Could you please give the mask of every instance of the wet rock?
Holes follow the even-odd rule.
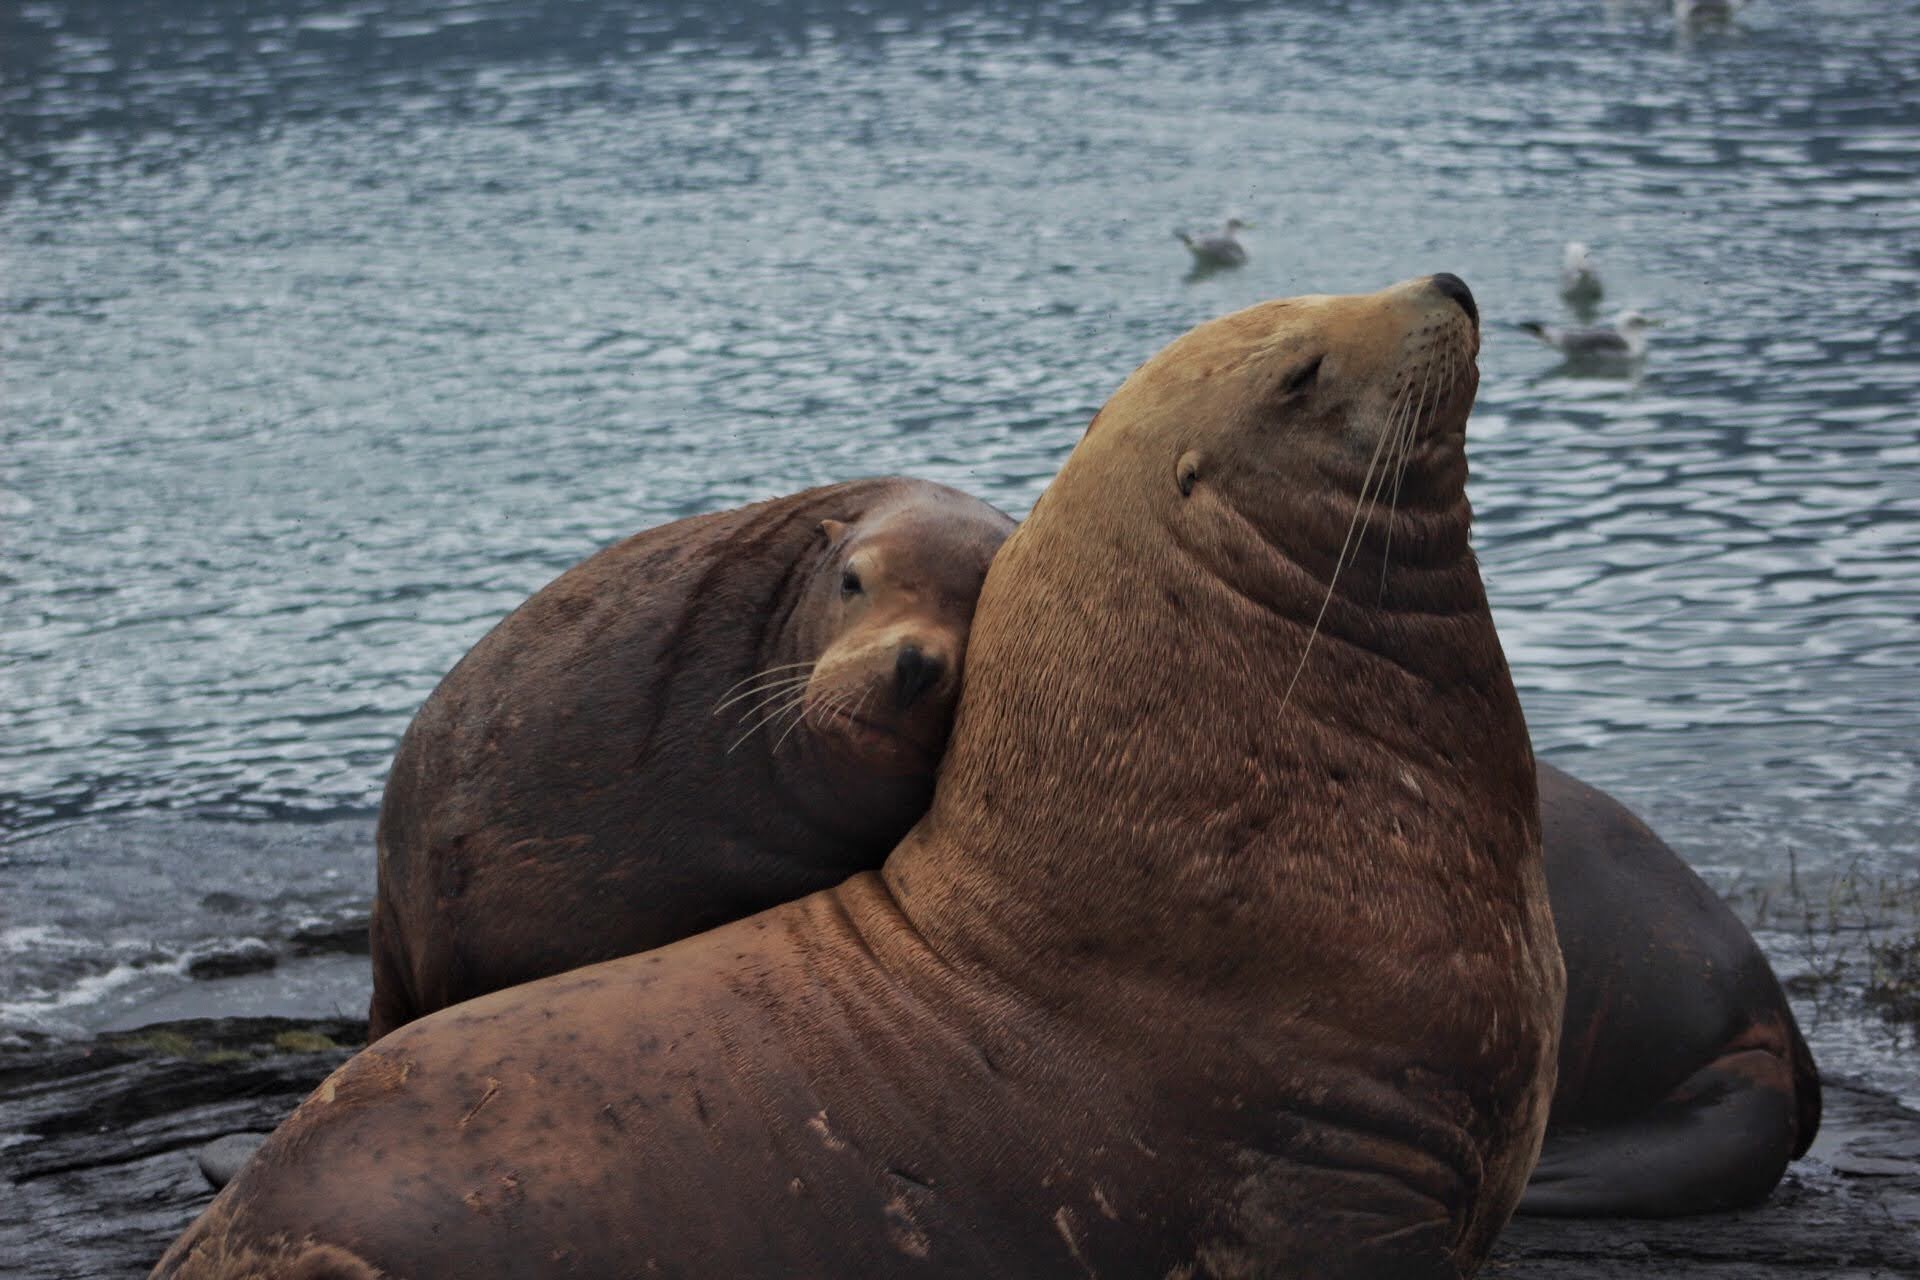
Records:
[[[365,1038],[365,1023],[354,1019],[195,1019],[73,1042],[24,1032],[0,1056],[0,1277],[140,1277],[212,1196],[194,1157],[211,1140],[246,1131],[270,1130]]]
[[[246,939],[194,957],[188,964],[187,971],[191,977],[201,980],[231,977],[273,969],[278,962],[278,955],[270,945],[259,939]]]
[[[268,1134],[264,1132],[234,1133],[216,1139],[200,1149],[197,1159],[198,1167],[210,1186],[215,1189],[223,1187],[233,1178],[264,1142]]]
[[[0,1214],[0,1276],[140,1276],[212,1197],[196,1157],[218,1138],[244,1160],[238,1139],[274,1126],[365,1038],[359,1021],[252,1018],[181,1021],[78,1042],[25,1034],[0,1051]],[[1784,1280],[1788,1277],[1920,1276],[1920,1113],[1860,1082],[1828,1080],[1822,1132],[1810,1157],[1796,1164],[1769,1203],[1741,1213],[1672,1220],[1518,1219],[1509,1227],[1483,1275],[1518,1280],[1588,1280],[1652,1276],[1690,1280]]]
[[[1920,1113],[1859,1081],[1824,1079],[1822,1129],[1809,1156],[1793,1165],[1769,1201],[1755,1209],[1703,1217],[1649,1220],[1517,1218],[1508,1226],[1483,1276],[1572,1280],[1651,1276],[1712,1280],[1765,1280],[1817,1276],[1825,1280],[1920,1275]]]
[[[358,914],[340,920],[318,921],[303,925],[288,936],[295,955],[327,954],[370,955],[369,917],[364,914]]]

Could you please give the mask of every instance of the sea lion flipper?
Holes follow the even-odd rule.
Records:
[[[1797,1104],[1788,1065],[1764,1050],[1744,1047],[1721,1056],[1686,1079],[1658,1105],[1631,1121],[1593,1130],[1552,1128],[1517,1211],[1531,1216],[1589,1216],[1670,1217],[1724,1211],[1758,1203],[1775,1187],[1793,1153]]]

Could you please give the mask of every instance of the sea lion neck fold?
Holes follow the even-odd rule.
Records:
[[[1108,961],[1143,973],[1163,963],[1228,984],[1252,961],[1309,969],[1367,963],[1343,957],[1346,903],[1453,895],[1463,870],[1485,862],[1504,882],[1483,904],[1460,907],[1490,920],[1514,892],[1536,835],[1530,750],[1466,536],[1462,429],[1471,403],[1477,332],[1462,308],[1421,280],[1361,298],[1305,298],[1255,307],[1200,327],[1145,364],[1115,395],[989,573],[975,620],[974,657],[932,809],[884,873],[934,947],[1045,988],[1050,962]],[[1428,799],[1482,775],[1508,797],[1483,840],[1470,819],[1445,816],[1446,840],[1409,843],[1404,832],[1427,820]],[[1445,922],[1387,908],[1382,926],[1437,948]],[[1285,894],[1310,905],[1276,936],[1269,908],[1286,880]],[[1413,475],[1420,489],[1414,511],[1397,512],[1390,485]],[[1059,737],[1084,749],[1043,754],[1029,745]],[[1059,806],[1061,793],[1101,797],[1098,804]],[[1299,384],[1304,365],[1317,364],[1311,388]],[[1350,524],[1348,561],[1334,572]],[[1326,823],[1330,795],[1343,821]]]

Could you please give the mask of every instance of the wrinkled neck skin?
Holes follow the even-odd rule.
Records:
[[[1365,1028],[1371,991],[1386,991],[1379,1017],[1404,1009],[1407,954],[1447,955],[1457,920],[1510,913],[1534,868],[1510,853],[1537,839],[1531,754],[1469,546],[1461,437],[1439,437],[1416,446],[1395,500],[1359,509],[1364,539],[1327,598],[1336,553],[1354,516],[1365,456],[1320,458],[1312,481],[1260,480],[1288,487],[1286,522],[1259,521],[1204,475],[1182,496],[1174,456],[1141,456],[1155,441],[1124,435],[1082,446],[993,564],[976,614],[970,665],[933,809],[890,859],[884,873],[907,918],[948,963],[983,971],[1043,1004],[1063,1008],[1104,989],[1109,1009],[1191,1011],[1195,997],[1222,1019],[1307,1017]],[[1488,833],[1449,800],[1473,777],[1495,777],[1515,802]],[[1355,952],[1356,918],[1382,938],[1381,959]]]

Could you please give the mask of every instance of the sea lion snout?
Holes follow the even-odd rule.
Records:
[[[1479,314],[1476,302],[1471,291],[1461,278],[1451,273],[1441,272],[1428,277],[1428,284],[1437,292],[1458,304],[1477,330],[1479,323]]]
[[[924,693],[938,685],[946,669],[946,662],[936,655],[929,655],[916,645],[908,644],[899,649],[895,665],[895,697],[897,706],[903,709],[910,707]]]
[[[958,687],[957,675],[966,641],[958,622],[922,610],[869,617],[830,646],[817,663],[806,693],[812,727],[864,756],[878,750],[882,756],[894,755],[901,744],[913,747],[915,761],[928,768],[944,744]]]

